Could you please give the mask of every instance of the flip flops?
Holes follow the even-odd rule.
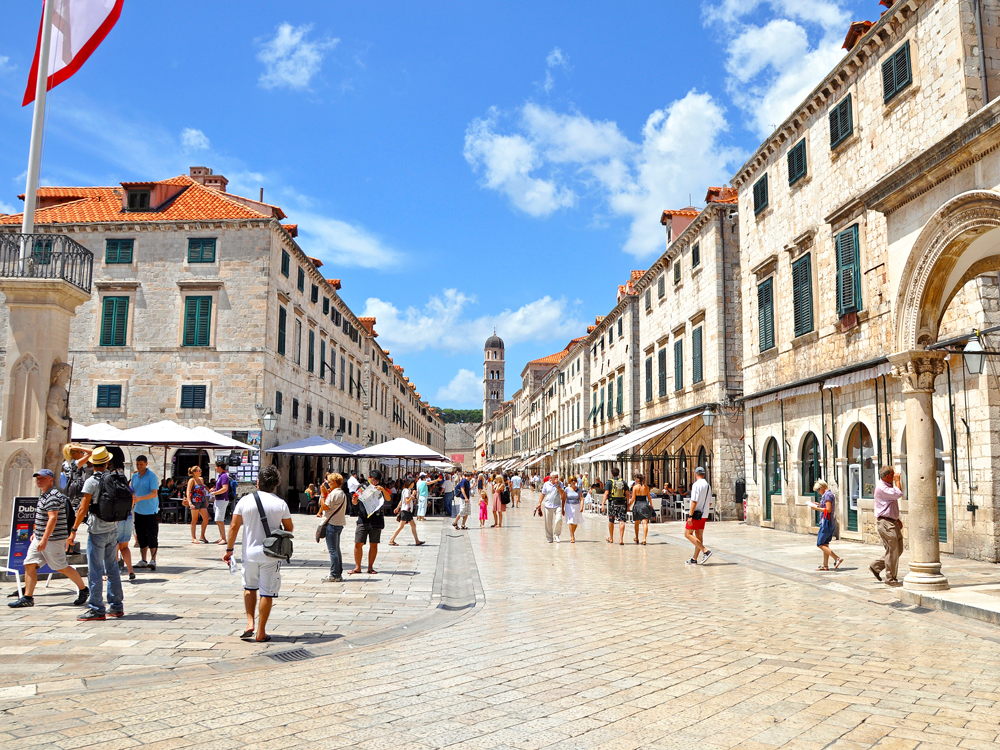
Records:
[[[253,636],[256,630],[253,629],[246,629],[238,638],[245,640]]]

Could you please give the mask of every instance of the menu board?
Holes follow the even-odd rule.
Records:
[[[15,570],[24,576],[24,560],[33,537],[35,516],[39,497],[15,497],[11,520],[7,569]],[[54,572],[46,565],[41,565],[38,570],[38,574],[42,575]]]

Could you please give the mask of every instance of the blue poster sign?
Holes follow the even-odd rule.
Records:
[[[7,569],[16,570],[23,578],[24,572],[24,560],[27,554],[34,532],[34,526],[38,497],[15,497],[12,514],[10,540],[7,564]],[[54,573],[46,564],[38,568],[38,575]]]

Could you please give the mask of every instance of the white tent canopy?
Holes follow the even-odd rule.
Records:
[[[241,450],[258,450],[253,446],[242,442],[230,437],[227,437],[204,426],[199,426],[191,429],[192,434],[204,439],[214,441],[226,448]]]
[[[77,423],[73,423],[71,430],[71,442],[95,443],[94,444],[109,442],[113,442],[123,431],[107,423],[98,423],[88,426]]]
[[[414,442],[405,438],[398,438],[357,451],[353,456],[357,458],[398,458],[416,460],[427,460],[448,461],[447,457],[428,447]]]
[[[271,448],[265,452],[274,453],[298,455],[343,457],[350,457],[355,454],[351,444],[341,443],[318,436],[310,436],[310,437]]]
[[[129,429],[120,432],[117,436],[101,441],[116,445],[175,446],[180,447],[226,449],[237,448],[255,450],[253,447],[226,437],[207,428],[188,428],[169,420],[165,420],[148,425]]]
[[[576,459],[573,463],[582,464],[603,461],[615,461],[618,455],[640,444],[653,437],[663,433],[700,415],[700,412],[638,429],[604,445]]]

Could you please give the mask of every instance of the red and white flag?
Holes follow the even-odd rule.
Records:
[[[71,77],[79,69],[108,34],[119,18],[124,0],[42,0],[54,3],[52,18],[51,45],[49,49],[47,91]],[[40,24],[39,36],[22,106],[32,103],[35,97],[42,29]]]

